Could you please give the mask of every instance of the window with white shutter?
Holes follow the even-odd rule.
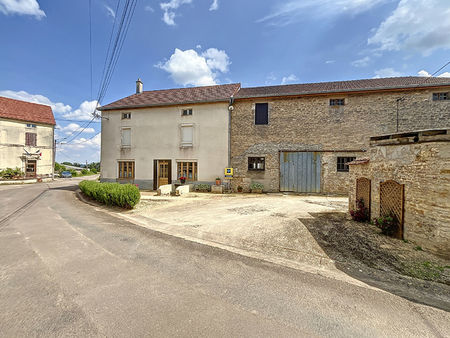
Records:
[[[192,147],[193,145],[193,126],[191,125],[182,125],[181,128],[181,147]]]
[[[130,147],[131,145],[131,128],[124,128],[122,129],[121,142],[121,146],[124,147]]]

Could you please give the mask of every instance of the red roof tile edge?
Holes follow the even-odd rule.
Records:
[[[22,121],[39,123],[52,125],[56,124],[52,110],[51,106],[35,103],[13,99],[5,97],[0,97],[0,118]]]

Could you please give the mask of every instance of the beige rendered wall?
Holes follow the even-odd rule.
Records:
[[[39,150],[43,155],[37,159],[37,164],[36,175],[51,175],[53,162],[53,126],[29,122],[36,125],[36,128],[26,128],[27,122],[18,121],[14,120],[0,119],[0,169],[20,167],[25,172],[25,162],[23,158],[26,149],[29,153],[34,153]],[[25,146],[25,132],[37,133],[37,146],[33,147]]]
[[[177,161],[198,161],[198,181],[211,182],[218,176],[223,177],[224,169],[228,163],[228,103],[211,103],[180,106],[131,109],[103,112],[102,127],[101,158],[101,179],[106,180],[116,180],[118,176],[118,160],[135,160],[135,179],[139,185],[139,181],[146,181],[148,187],[149,181],[153,182],[153,159],[172,160],[172,180],[177,180]],[[192,124],[194,128],[193,147],[187,148],[181,148],[181,124]],[[121,130],[124,126],[131,128],[131,145],[129,149],[121,148]],[[182,109],[193,109],[193,116],[181,116]],[[131,119],[121,119],[123,112],[131,112]]]
[[[371,159],[368,164],[350,165],[350,176],[349,205],[350,209],[355,208],[356,179],[362,177],[371,179],[371,218],[380,217],[380,183],[388,180],[392,180],[404,185],[404,238],[412,241],[426,249],[433,251],[443,256],[450,257],[450,137],[447,141],[383,146],[374,146],[367,155]]]
[[[432,101],[433,92],[449,91],[450,87],[445,88],[377,93],[360,93],[337,95],[329,95],[289,98],[249,99],[236,99],[232,116],[232,135],[231,139],[232,165],[235,170],[234,189],[238,185],[248,187],[252,181],[263,183],[266,191],[277,191],[279,187],[279,150],[300,151],[324,151],[322,157],[322,193],[348,193],[348,173],[336,172],[336,161],[338,156],[351,157],[361,157],[365,153],[351,151],[368,149],[370,136],[396,132],[397,98],[404,97],[403,101],[399,103],[399,131],[403,131],[434,128],[444,128],[450,126],[450,101]],[[269,125],[254,125],[254,104],[269,102]],[[266,157],[266,172],[253,172],[247,170],[247,158],[253,156]],[[336,108],[328,106],[331,98],[345,98],[345,106]]]

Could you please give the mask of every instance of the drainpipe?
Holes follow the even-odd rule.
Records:
[[[56,152],[56,148],[55,131],[55,126],[53,126],[53,146],[52,163],[52,182],[54,179],[55,161]]]
[[[231,167],[231,114],[234,109],[233,105],[234,101],[234,99],[232,95],[229,102],[228,112],[229,110],[228,119],[228,167]]]

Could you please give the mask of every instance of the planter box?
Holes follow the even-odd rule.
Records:
[[[223,194],[224,188],[224,186],[222,185],[213,185],[215,186],[211,186],[211,192],[214,193],[219,194]]]
[[[251,193],[253,193],[262,194],[263,190],[261,189],[251,189]]]

